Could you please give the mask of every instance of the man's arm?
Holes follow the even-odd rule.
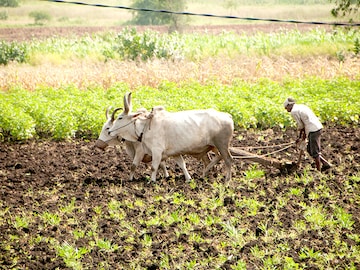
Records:
[[[303,129],[300,129],[299,136],[298,140],[305,140],[306,138],[305,128],[301,128]]]

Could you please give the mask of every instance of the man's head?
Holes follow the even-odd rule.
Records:
[[[289,112],[291,112],[292,109],[294,104],[295,104],[295,100],[292,98],[290,97],[286,99],[284,103],[284,108]]]

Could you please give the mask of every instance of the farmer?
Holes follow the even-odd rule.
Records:
[[[323,126],[318,118],[309,107],[303,104],[296,104],[294,98],[287,98],[284,103],[284,106],[287,111],[291,113],[292,118],[296,121],[298,128],[300,132],[299,137],[296,141],[297,143],[308,138],[307,151],[310,155],[310,156],[314,158],[316,167],[318,171],[324,171],[330,168],[329,162],[324,159],[321,154],[320,138],[321,136]],[[323,165],[321,168],[321,162]]]

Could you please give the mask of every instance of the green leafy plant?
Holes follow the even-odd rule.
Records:
[[[7,42],[1,39],[0,44],[0,64],[6,65],[7,64],[12,61],[16,61],[17,62],[22,63],[26,61],[28,56],[28,49],[26,44],[23,44],[15,42]]]
[[[316,207],[309,206],[304,213],[304,216],[306,220],[312,224],[315,228],[319,229],[328,225],[331,221],[328,220],[326,213],[322,207]]]
[[[123,220],[126,216],[126,214],[122,208],[120,208],[121,203],[120,202],[113,199],[108,203],[109,214],[111,218],[118,220]]]
[[[82,247],[80,248],[75,247],[66,242],[61,245],[55,247],[58,255],[59,256],[63,259],[66,265],[71,268],[77,270],[83,269],[82,262],[81,264],[81,259],[84,255],[88,253],[90,251],[87,249]]]
[[[255,164],[251,166],[251,168],[244,173],[247,180],[248,178],[249,180],[263,177],[265,174],[266,173],[262,170],[257,168],[259,167]]]
[[[16,229],[27,228],[28,228],[30,221],[28,216],[27,215],[24,215],[20,216],[16,216],[14,222],[14,226]]]
[[[13,105],[10,100],[8,100],[5,98],[1,98],[0,101],[2,111],[0,114],[0,139],[3,140],[7,139],[18,140],[22,140],[32,138],[35,134],[35,123],[33,119],[19,107]]]
[[[55,226],[60,224],[61,218],[58,214],[54,213],[46,212],[44,212],[41,216],[45,223],[49,225]]]
[[[127,28],[117,35],[115,51],[119,54],[122,59],[126,59],[140,61],[147,61],[153,59],[169,59],[179,57],[181,57],[181,44],[180,37],[175,34],[166,36],[157,34],[151,31],[146,31],[141,34],[137,32],[135,28]]]
[[[338,224],[342,227],[351,230],[354,223],[353,219],[351,214],[347,213],[345,210],[340,207],[336,207],[335,209],[335,213],[334,213]]]

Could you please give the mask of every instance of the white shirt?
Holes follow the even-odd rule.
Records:
[[[305,128],[305,131],[307,135],[308,136],[310,132],[314,132],[319,130],[323,128],[323,126],[318,118],[309,107],[303,104],[294,104],[292,109],[291,111],[291,115],[295,121],[296,121],[298,126],[298,130]]]

